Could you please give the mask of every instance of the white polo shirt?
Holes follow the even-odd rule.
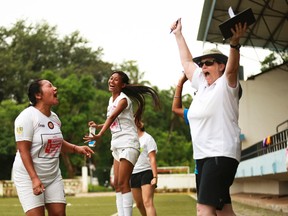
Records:
[[[193,78],[191,83],[192,87],[198,90],[196,96],[194,97],[188,112],[188,116],[192,140],[193,142],[193,149],[194,159],[201,159],[209,157],[223,156],[233,158],[240,161],[241,150],[240,145],[240,129],[238,125],[239,105],[238,93],[239,83],[236,88],[229,87],[225,74],[216,80],[212,85],[208,86],[203,73],[199,67],[194,73]]]
[[[61,130],[61,122],[58,117],[53,111],[49,117],[46,116],[33,106],[30,106],[21,112],[18,116],[15,121],[15,137],[16,141],[28,141],[32,142],[30,153],[33,161],[34,167],[40,179],[44,185],[48,185],[60,174],[59,163],[59,158],[63,141],[63,138]],[[27,180],[31,180],[22,161],[19,151],[17,151],[14,162],[13,167],[13,173],[14,181],[21,182]]]

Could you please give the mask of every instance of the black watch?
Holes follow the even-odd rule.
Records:
[[[230,47],[235,49],[239,51],[241,46],[239,43],[236,45],[234,45],[230,44]]]

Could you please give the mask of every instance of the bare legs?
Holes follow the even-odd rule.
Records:
[[[50,203],[45,205],[49,216],[66,216],[65,210],[66,208],[66,204],[62,203]],[[43,206],[39,206],[41,207],[37,207],[26,212],[26,216],[45,216],[45,207]]]
[[[197,216],[236,216],[236,214],[234,212],[231,204],[225,204],[222,210],[221,211],[214,209],[216,208],[208,205],[200,204],[198,202],[197,207]]]
[[[154,193],[155,187],[154,185],[146,184],[141,187],[141,189],[139,188],[133,188],[132,191],[134,199],[139,210],[142,216],[156,216],[156,210],[154,204]]]
[[[134,167],[131,162],[125,159],[121,159],[120,162],[116,160],[114,160],[114,184],[116,192],[116,202],[118,214],[120,216],[128,216],[132,215],[133,201],[133,199],[130,186],[130,180],[132,172]]]

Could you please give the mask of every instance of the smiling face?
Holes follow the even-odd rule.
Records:
[[[112,92],[112,94],[120,94],[122,90],[122,88],[126,87],[125,86],[125,83],[123,83],[122,78],[119,73],[115,72],[116,73],[113,73],[110,77],[108,81],[108,87],[110,92]]]
[[[57,105],[59,102],[57,96],[57,89],[50,81],[46,80],[41,80],[39,84],[41,85],[40,90],[40,92],[36,94],[36,98],[38,102],[37,103],[41,102],[42,103],[49,106]]]
[[[200,67],[201,65],[202,71],[209,86],[214,83],[217,79],[223,75],[223,71],[225,67],[226,66],[222,63],[217,62],[214,58],[210,57],[206,57],[208,58],[203,58],[199,64]]]

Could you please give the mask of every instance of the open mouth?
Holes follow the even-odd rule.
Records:
[[[204,76],[206,77],[210,75],[210,72],[206,71],[208,72],[204,72]]]

